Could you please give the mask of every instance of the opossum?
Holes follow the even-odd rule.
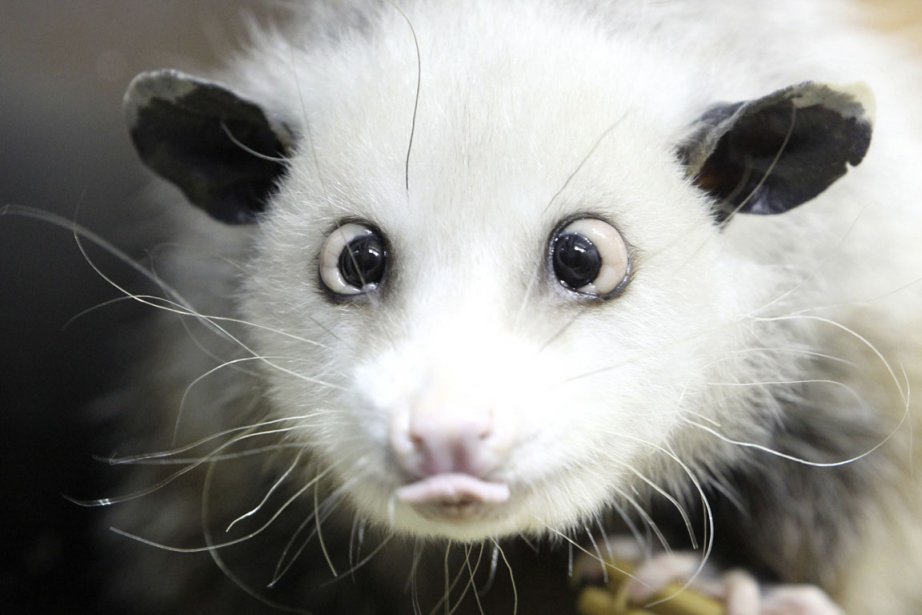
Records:
[[[143,364],[105,403],[135,429],[113,462],[131,467],[122,495],[111,496],[112,585],[135,610],[230,613],[277,609],[316,613],[573,613],[570,577],[595,566],[603,575],[610,546],[632,535],[648,565],[637,587],[689,550],[697,563],[680,580],[691,587],[710,574],[732,613],[922,613],[922,492],[912,434],[921,414],[911,392],[922,386],[922,209],[921,77],[908,49],[861,26],[861,5],[847,1],[431,0],[291,2],[285,20],[253,30],[250,43],[218,73],[196,76],[168,69],[138,75],[126,94],[127,127],[144,163],[180,190],[163,190],[161,203],[180,248],[156,262],[162,297],[132,296],[161,310]],[[722,572],[744,569],[742,587]]]

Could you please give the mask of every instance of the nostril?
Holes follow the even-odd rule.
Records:
[[[492,431],[492,424],[491,413],[481,412],[468,413],[463,415],[456,411],[436,412],[421,412],[417,411],[411,415],[408,436],[415,445],[431,439],[483,439],[488,437]]]
[[[446,410],[441,412],[422,412],[418,410],[411,415],[407,437],[413,448],[413,458],[408,465],[408,469],[420,474],[429,475],[444,473],[463,473],[478,476],[484,471],[489,456],[488,447],[485,442],[492,432],[491,413],[485,412],[462,413]]]

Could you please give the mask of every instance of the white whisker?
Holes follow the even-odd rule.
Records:
[[[483,587],[478,590],[478,595],[483,596],[487,594],[493,586],[498,568],[499,552],[499,545],[495,543],[491,552],[490,565],[487,579]]]
[[[584,529],[600,563],[600,568],[602,572],[604,585],[608,585],[609,581],[607,565],[608,560],[602,554],[589,526],[584,526]],[[570,574],[572,577],[572,570]]]
[[[500,555],[509,573],[512,592],[513,592],[513,606],[512,615],[517,615],[518,611],[518,592],[514,577],[513,569],[501,547],[499,545],[496,539],[490,539],[493,543]]]
[[[269,499],[292,473],[299,463],[304,452],[302,447],[291,464],[280,477],[276,480],[257,505],[252,509],[233,520],[225,529],[225,533],[229,533],[236,524],[247,518],[251,517],[260,511]]]
[[[173,456],[189,451],[221,438],[235,433],[251,431],[257,429],[294,421],[299,422],[311,418],[311,415],[299,415],[279,418],[232,428],[204,437],[189,444],[169,450],[129,456],[113,457],[106,459],[110,464],[115,465],[136,463],[141,461]],[[253,431],[251,435],[275,434],[281,431],[297,429],[298,424],[284,430],[272,430],[264,432]]]
[[[252,532],[242,537],[217,544],[213,544],[203,547],[176,547],[157,542],[129,532],[113,527],[109,528],[112,532],[138,542],[164,550],[180,553],[197,553],[221,549],[245,542],[259,535],[266,529],[294,502],[307,491],[330,470],[325,470],[293,494],[289,499],[284,502],[268,521]]]
[[[288,158],[269,155],[256,151],[240,141],[231,131],[223,120],[220,124],[222,130],[231,141],[236,146],[247,153],[261,160],[283,164],[287,164],[291,161]]]
[[[208,523],[209,499],[211,489],[212,471],[214,466],[210,466],[206,473],[202,499],[202,522],[203,536],[207,546],[204,550],[208,552],[215,564],[228,579],[247,594],[262,603],[276,610],[303,615],[314,615],[312,611],[281,604],[271,600],[245,583],[236,575],[230,569],[223,560],[219,551],[222,545],[215,545],[212,539],[210,528]]]
[[[592,552],[586,549],[564,533],[549,525],[541,518],[533,516],[534,519],[542,524],[546,530],[562,539],[572,547],[583,553],[591,559],[597,562],[603,567],[608,567],[622,574],[624,574],[638,582],[642,582],[627,571],[622,569],[612,562],[609,562]]]

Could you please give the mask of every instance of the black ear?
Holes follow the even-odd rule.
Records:
[[[271,121],[259,106],[239,96],[222,86],[171,70],[141,73],[130,85],[125,97],[125,112],[132,140],[143,162],[154,171],[179,187],[191,203],[201,208],[218,220],[232,224],[252,222],[276,189],[276,183],[285,170],[284,157],[289,153],[293,139],[281,123]]]
[[[847,172],[847,164],[854,166],[861,162],[870,144],[871,132],[872,97],[866,87],[860,85],[836,89],[826,85],[808,82],[786,88],[754,101],[714,106],[700,119],[691,137],[679,150],[696,185],[718,199],[716,217],[721,221],[737,212],[760,214],[782,213],[814,198]]]

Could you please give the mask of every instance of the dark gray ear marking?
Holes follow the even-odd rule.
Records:
[[[737,212],[760,214],[782,213],[814,198],[847,172],[847,165],[855,166],[861,162],[870,144],[871,132],[872,97],[865,86],[834,89],[826,85],[807,82],[778,91],[755,101],[716,106],[702,116],[691,137],[680,150],[680,155],[697,185],[720,200],[715,215],[722,221]]]
[[[292,138],[284,126],[269,119],[260,107],[218,84],[202,80],[171,70],[143,73],[134,79],[125,95],[125,113],[134,145],[147,166],[179,187],[189,200],[218,220],[232,224],[252,222],[274,192],[277,180],[285,171],[284,157],[291,150]]]

